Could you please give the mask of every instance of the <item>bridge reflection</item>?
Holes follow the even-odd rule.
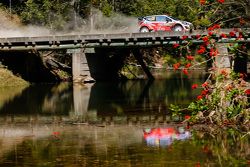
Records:
[[[172,118],[169,113],[168,106],[173,103],[185,105],[195,98],[197,92],[192,92],[191,87],[192,83],[202,83],[203,80],[201,75],[198,75],[195,79],[191,80],[182,77],[178,74],[174,74],[171,78],[153,81],[143,80],[131,81],[115,83],[106,82],[102,83],[96,83],[92,85],[73,85],[65,83],[57,85],[33,85],[25,89],[20,93],[10,99],[4,101],[0,108],[0,116],[1,122],[10,123],[24,122],[37,123],[63,123],[61,122],[80,124],[99,124],[103,125],[118,124],[143,124],[152,123],[154,124],[167,123],[174,119],[178,120],[182,118]],[[0,94],[1,97],[8,96],[8,94]]]

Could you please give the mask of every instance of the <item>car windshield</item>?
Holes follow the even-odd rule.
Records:
[[[151,21],[155,21],[156,20],[155,16],[149,16],[145,18],[147,19],[145,20]]]

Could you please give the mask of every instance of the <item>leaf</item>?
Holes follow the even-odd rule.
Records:
[[[181,110],[180,107],[172,104],[171,103],[169,109],[175,111],[180,111]]]

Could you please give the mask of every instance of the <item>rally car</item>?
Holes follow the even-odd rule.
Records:
[[[140,32],[144,32],[161,31],[192,31],[193,27],[193,24],[189,22],[180,20],[167,15],[153,15],[151,16],[139,17],[138,19],[138,23],[140,27],[139,30]]]

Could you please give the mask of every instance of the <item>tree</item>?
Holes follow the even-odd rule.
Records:
[[[22,10],[20,14],[22,19],[24,23],[29,24],[33,24],[45,26],[50,27],[50,29],[63,29],[65,24],[69,21],[71,20],[70,13],[72,10],[71,4],[66,0],[28,0],[25,2],[25,6],[23,10]]]
[[[188,111],[192,115],[191,120],[192,122],[217,124],[221,126],[228,125],[239,125],[249,127],[250,123],[250,110],[249,106],[250,84],[245,80],[246,74],[242,73],[235,73],[234,68],[232,65],[239,57],[248,56],[247,51],[250,46],[247,41],[249,33],[244,32],[244,29],[235,29],[227,34],[222,34],[220,31],[221,25],[225,26],[224,22],[225,22],[228,16],[222,15],[218,15],[219,13],[228,14],[232,13],[232,11],[222,9],[231,8],[227,3],[224,4],[224,0],[200,0],[201,16],[201,18],[207,16],[212,16],[208,19],[213,25],[208,27],[208,35],[198,35],[193,37],[184,36],[180,39],[188,43],[183,45],[175,44],[174,47],[179,50],[186,50],[186,54],[182,55],[187,61],[177,63],[173,65],[174,69],[176,70],[181,68],[182,72],[187,76],[189,73],[189,68],[197,65],[191,65],[194,58],[188,48],[193,45],[190,39],[197,39],[203,41],[197,48],[197,54],[208,57],[208,61],[212,62],[213,65],[210,72],[210,75],[206,81],[201,85],[196,84],[192,86],[192,89],[201,88],[201,93],[195,102],[190,103],[187,108],[181,110],[178,106],[172,105],[171,109],[180,113],[180,111]],[[227,46],[229,48],[225,49],[226,45],[217,43],[226,38],[233,39],[235,43]],[[229,63],[223,64],[219,59],[228,59]],[[234,20],[234,25],[236,25],[237,21],[241,24],[239,19]],[[229,50],[231,55],[229,60],[229,53],[226,52]],[[223,54],[227,54],[227,57],[223,58]]]
[[[125,14],[129,16],[136,16],[136,17],[148,15],[161,14],[168,14],[174,17],[192,22],[197,28],[206,28],[215,23],[219,23],[224,27],[239,27],[243,25],[246,27],[249,26],[250,19],[250,0],[224,0],[216,1],[218,0],[73,0],[69,1],[65,0],[12,0],[13,11],[20,15],[24,23],[29,24],[31,23],[50,27],[52,29],[56,28],[62,29],[66,23],[72,22],[73,16],[74,13],[85,19],[90,17],[92,8],[100,10],[105,16],[111,17],[116,12]],[[9,7],[9,3],[5,1],[1,3],[7,8]]]
[[[198,24],[202,25],[202,21],[204,24],[203,25],[207,26],[207,27],[212,25],[213,24],[219,24],[224,27],[226,28],[231,27],[239,27],[243,25],[241,24],[248,25],[249,27],[250,16],[250,12],[249,14],[250,8],[249,6],[250,0],[226,0],[228,1],[220,0],[198,0],[202,3],[200,3],[200,7],[198,15],[200,16],[200,20],[196,20],[201,22]]]

